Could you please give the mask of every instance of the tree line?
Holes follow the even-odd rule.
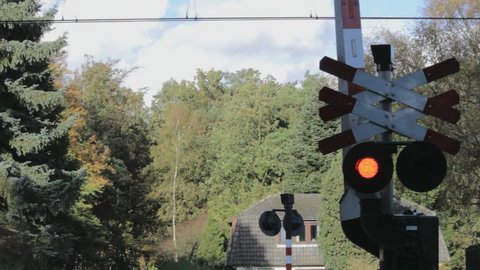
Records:
[[[321,193],[319,251],[325,258],[327,267],[338,269],[374,268],[376,261],[346,240],[339,226],[338,202],[343,192],[341,158],[337,155],[322,156],[316,149],[318,141],[339,131],[339,122],[322,123],[318,116],[318,90],[325,85],[335,88],[335,79],[323,75],[306,73],[304,79],[298,82],[282,83],[253,69],[226,72],[215,70],[198,70],[193,80],[172,80],[165,82],[149,107],[145,106],[142,92],[125,87],[122,83],[131,71],[118,68],[115,61],[97,61],[89,56],[79,70],[71,73],[66,67],[64,49],[67,43],[65,35],[50,43],[40,39],[51,28],[48,22],[35,24],[0,23],[0,200],[0,269],[160,269],[170,262],[184,261],[211,269],[223,268],[230,219],[265,195],[284,192]],[[454,88],[461,94],[462,119],[455,127],[428,118],[425,124],[462,141],[462,149],[455,158],[449,157],[449,175],[440,188],[426,194],[416,194],[396,185],[396,193],[437,211],[452,258],[450,269],[461,269],[464,263],[463,248],[478,242],[480,229],[478,205],[480,163],[477,144],[480,125],[476,116],[480,97],[476,87],[479,82],[480,63],[479,54],[480,24],[476,21],[426,21],[418,23],[408,34],[382,30],[370,38],[372,43],[391,43],[395,49],[395,77],[454,56],[461,62],[461,72],[419,90],[429,96]],[[425,14],[436,17],[475,16],[480,5],[478,1],[425,0]],[[38,1],[0,1],[0,10],[5,19],[16,20],[48,19],[55,15],[54,9],[40,14]]]

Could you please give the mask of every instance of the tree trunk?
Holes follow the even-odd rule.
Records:
[[[181,137],[179,131],[178,132],[179,126],[179,121],[178,119],[176,125],[175,129],[174,134],[176,141],[174,144],[175,154],[175,165],[173,177],[172,200],[173,198],[172,229],[172,233],[174,248],[174,258],[175,262],[178,262],[178,255],[176,237],[176,184],[178,173],[178,166],[180,155],[180,145]]]

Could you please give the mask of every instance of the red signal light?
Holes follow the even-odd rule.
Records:
[[[371,142],[366,142],[358,144],[351,148],[345,156],[343,163],[343,170],[345,182],[356,191],[364,193],[372,193],[377,192],[385,188],[390,183],[393,172],[393,163],[391,155],[392,152],[390,147],[382,144]]]
[[[374,158],[370,157],[364,157],[359,159],[356,163],[355,168],[358,173],[362,177],[366,180],[369,180],[373,178],[378,174],[379,170],[379,165],[377,161]]]

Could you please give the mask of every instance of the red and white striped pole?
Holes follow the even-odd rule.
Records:
[[[359,0],[334,0],[335,12],[336,39],[337,49],[337,60],[358,69],[362,69],[365,67],[363,46]],[[340,202],[340,215],[342,228],[347,238],[357,245],[375,255],[378,256],[379,248],[377,243],[369,239],[362,230],[360,223],[360,199],[358,194],[352,188],[345,184],[345,191]],[[360,118],[351,114],[341,118],[341,130],[344,132],[363,124]],[[354,95],[364,89],[357,89],[354,84],[350,83],[343,79],[339,79],[338,86],[340,92],[347,95]],[[343,148],[343,156],[347,153],[348,148]]]
[[[293,215],[292,210],[294,202],[294,198],[293,194],[281,194],[281,201],[284,206],[285,210],[285,214],[283,220],[283,226],[285,230],[285,264],[286,270],[292,270],[292,217]]]
[[[363,46],[359,0],[335,0],[335,17],[337,49],[337,60],[358,69],[362,69],[365,67]],[[342,222],[360,218],[359,198],[350,188],[345,186],[345,194],[340,203],[340,213]],[[343,79],[339,79],[338,86],[340,92],[346,94],[353,95],[363,90],[357,88],[354,84],[350,83]],[[341,117],[341,127],[343,132],[360,125],[358,117],[351,115]],[[344,148],[344,156],[346,153],[347,148]]]
[[[286,243],[285,256],[286,270],[291,270],[292,268],[292,247],[291,232],[290,235],[286,234],[286,240],[285,245]]]
[[[336,33],[337,45],[337,56],[339,61],[358,69],[362,69],[365,67],[362,37],[359,0],[335,0]],[[345,184],[345,192],[340,202],[340,213],[343,230],[346,236],[356,244],[375,255],[377,252],[382,262],[388,254],[383,254],[383,250],[378,244],[367,237],[359,225],[360,219],[360,199],[367,199],[368,195],[359,195],[349,186]],[[381,192],[383,214],[391,214],[391,210],[393,189],[391,185]],[[364,120],[351,114],[343,118],[341,122],[342,132],[363,124]],[[356,94],[364,90],[364,89],[342,79],[339,79],[339,89],[341,93],[352,95]],[[345,155],[347,148],[344,148],[343,154]]]
[[[362,39],[361,20],[360,15],[359,0],[340,0],[339,7],[336,7],[337,29],[337,52],[338,60],[344,63],[359,69],[364,69],[365,65],[364,58],[363,44]],[[363,90],[363,88],[359,88],[350,83],[342,86],[340,90],[342,92],[347,92],[351,95],[355,94]]]

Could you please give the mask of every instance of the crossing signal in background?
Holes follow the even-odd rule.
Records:
[[[263,212],[259,219],[259,226],[261,230],[265,235],[270,236],[274,236],[278,234],[280,232],[282,225],[281,221],[278,215],[273,211],[267,211]]]
[[[388,145],[370,142],[356,144],[347,154],[344,159],[343,166],[343,172],[348,185],[357,191],[365,193],[372,193],[380,191],[387,186],[391,179],[393,172],[393,163],[390,148]]]
[[[259,219],[259,226],[261,230],[265,235],[270,236],[276,236],[281,230],[282,224],[286,232],[292,236],[298,236],[304,232],[304,221],[302,216],[298,212],[298,211],[292,208],[294,203],[294,195],[285,193],[280,195],[281,201],[284,206],[284,209],[273,209],[262,213]],[[283,212],[283,223],[279,216],[276,212]]]
[[[296,211],[298,210],[292,210],[291,224],[292,236],[298,236],[302,234],[303,231],[304,233],[304,222],[303,217]]]
[[[265,235],[269,236],[273,236],[277,235],[280,231],[282,227],[282,222],[279,216],[275,213],[275,209],[271,211],[267,211],[263,212],[259,219],[259,226],[261,230]],[[291,210],[291,216],[289,221],[291,224],[291,232],[292,236],[298,236],[304,232],[304,222],[303,217],[299,214],[297,210]]]
[[[447,164],[443,152],[436,147],[428,143],[422,142],[414,142],[414,143],[407,145],[399,154],[396,165],[396,172],[399,179],[405,187],[417,192],[427,192],[432,190],[439,186],[445,177],[447,170]]]

